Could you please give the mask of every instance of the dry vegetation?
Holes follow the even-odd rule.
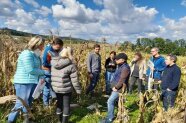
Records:
[[[130,111],[124,103],[124,96],[120,94],[119,107],[118,122],[121,122],[120,118],[127,122],[134,122],[141,123],[148,122],[152,121],[152,123],[186,123],[186,89],[185,91],[186,85],[186,69],[184,68],[186,64],[186,57],[179,57],[178,65],[182,68],[182,75],[180,87],[177,98],[176,102],[176,106],[174,109],[170,109],[167,113],[163,111],[162,106],[160,99],[160,93],[156,91],[146,92],[144,94],[140,94],[139,99],[138,99],[136,94],[135,100],[136,98],[140,101],[134,103],[138,104],[138,108],[139,112],[137,113],[138,117],[136,120],[129,120],[134,118],[129,116]],[[17,37],[13,37],[9,35],[1,34],[0,35],[0,91],[0,97],[14,94],[14,90],[11,82],[16,68],[16,63],[18,56],[19,52],[23,49],[28,39],[29,38]],[[79,71],[80,79],[84,91],[87,86],[88,82],[86,67],[86,59],[88,52],[90,52],[93,45],[94,44],[86,43],[74,44],[70,43],[64,45],[70,45],[75,51],[75,57]],[[100,81],[96,89],[98,93],[102,93],[105,87],[104,81],[104,65],[105,59],[108,55],[111,50],[115,50],[116,52],[122,52],[118,50],[118,45],[101,44],[102,49],[101,52],[102,60],[102,67],[103,67]],[[129,56],[129,62],[132,58],[134,53],[129,48],[125,51]],[[42,113],[40,105],[36,105],[37,111],[40,115]],[[0,118],[4,118],[8,112],[5,112]],[[149,56],[148,54],[144,54],[147,59]],[[86,100],[81,100],[82,104]],[[150,120],[146,118],[150,116]],[[7,104],[3,107],[8,107]],[[52,112],[48,112],[48,114],[50,113]],[[99,110],[96,111],[99,112]],[[47,116],[49,115],[44,115]]]

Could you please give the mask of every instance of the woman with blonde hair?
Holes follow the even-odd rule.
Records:
[[[31,38],[31,39],[26,47],[27,48],[23,51],[21,53],[18,58],[17,67],[14,77],[14,85],[16,92],[16,96],[19,97],[24,100],[27,105],[30,106],[31,106],[32,100],[33,100],[32,95],[35,88],[41,76],[42,77],[44,75],[44,71],[42,70],[41,69],[41,62],[40,58],[41,52],[43,49],[45,40],[41,37],[39,36],[38,36]],[[29,121],[28,112],[26,108],[22,104],[19,100],[16,100],[16,103],[14,107],[8,117],[8,123],[12,123],[17,121],[16,120],[19,114],[19,111],[17,110],[22,110],[24,118],[24,123],[28,123]]]
[[[51,84],[53,89],[57,96],[57,108],[56,113],[58,117],[58,123],[68,123],[68,121],[70,113],[70,101],[73,89],[74,88],[79,95],[81,92],[81,87],[78,79],[78,75],[76,66],[73,59],[73,50],[69,47],[65,47],[67,48],[63,48],[62,52],[60,53],[60,57],[52,58],[51,65],[52,66],[51,71],[51,78],[52,82]]]
[[[133,87],[136,82],[137,82],[138,86],[138,92],[139,94],[142,90],[143,85],[142,83],[145,78],[146,70],[147,69],[146,64],[146,60],[145,60],[140,52],[136,52],[138,53],[135,53],[134,58],[131,63],[130,68],[131,66],[131,74],[129,86],[129,92],[132,93]]]

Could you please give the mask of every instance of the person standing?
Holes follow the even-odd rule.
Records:
[[[166,112],[169,107],[172,108],[174,107],[175,99],[176,99],[176,95],[179,85],[181,76],[181,72],[180,68],[176,65],[177,57],[174,55],[171,54],[167,56],[165,61],[167,66],[164,71],[160,82],[161,82],[162,96],[163,102],[163,106]]]
[[[106,70],[105,75],[106,89],[106,95],[110,95],[111,91],[111,89],[110,82],[112,78],[117,66],[115,60],[116,53],[117,52],[113,51],[111,52],[110,53],[110,57],[106,59],[105,64],[105,68]]]
[[[52,68],[51,72],[52,78],[51,76],[52,81],[51,85],[57,96],[57,106],[56,113],[58,117],[58,123],[68,123],[68,121],[70,114],[70,101],[72,94],[73,88],[76,90],[77,94],[81,94],[81,87],[78,78],[78,74],[76,66],[74,63],[73,58],[73,52],[71,48],[69,47],[65,48],[64,48],[60,54],[60,57],[53,57],[51,62]]]
[[[94,47],[94,51],[90,53],[88,57],[87,62],[88,75],[90,79],[90,84],[87,89],[86,92],[87,96],[90,92],[92,96],[95,86],[96,88],[97,83],[99,80],[100,75],[101,71],[101,57],[99,53],[100,51],[100,46],[99,44],[95,44]]]
[[[45,86],[43,90],[43,103],[45,107],[49,106],[49,101],[51,95],[52,98],[56,98],[56,96],[54,92],[52,91],[51,86],[51,61],[52,57],[59,56],[59,53],[62,49],[63,45],[63,41],[59,38],[55,38],[52,43],[53,44],[49,44],[45,47],[42,59],[42,68],[45,72],[45,82],[46,82]]]
[[[33,100],[32,95],[38,82],[40,78],[43,78],[45,72],[41,68],[41,58],[40,60],[41,52],[44,48],[44,44],[45,40],[42,37],[38,36],[31,38],[25,50],[21,52],[21,53],[18,58],[17,66],[16,71],[14,77],[14,85],[16,92],[16,96],[20,97],[21,99],[25,101],[26,104],[30,107],[32,103]],[[11,112],[8,116],[8,123],[12,123],[16,122],[16,120],[19,114],[19,111],[17,110],[22,110],[24,119],[24,123],[29,123],[29,117],[27,109],[23,105],[20,100],[17,99],[14,107]],[[40,80],[43,81],[45,80]]]
[[[114,117],[114,106],[116,101],[118,100],[119,96],[119,91],[120,93],[122,89],[122,87],[124,91],[126,87],[127,82],[128,83],[130,75],[130,68],[128,64],[127,65],[127,60],[128,58],[126,54],[124,53],[119,53],[116,57],[115,59],[118,66],[118,68],[117,68],[111,81],[112,92],[107,102],[107,106],[108,110],[106,119],[106,123],[111,123],[113,121]]]
[[[147,79],[146,78],[147,82],[150,75],[153,71],[153,77],[154,81],[158,83],[158,82],[160,79],[162,75],[162,73],[166,66],[164,57],[159,54],[159,49],[156,47],[155,47],[151,49],[152,58],[151,56],[150,60],[154,65],[154,67],[149,67],[149,65],[146,73],[146,77]],[[156,84],[154,84],[153,87],[153,89],[158,89],[158,85]],[[147,86],[146,87],[147,89]]]
[[[145,60],[140,52],[136,52],[138,53],[135,53],[134,59],[132,61],[130,66],[131,68],[131,73],[130,78],[131,76],[129,86],[129,93],[132,93],[133,87],[136,82],[137,82],[138,86],[138,92],[139,94],[142,90],[143,84],[142,85],[143,81],[144,79],[145,81],[146,71],[146,60]]]

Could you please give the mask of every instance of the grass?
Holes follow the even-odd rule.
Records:
[[[71,110],[71,114],[70,121],[74,123],[98,123],[103,119],[106,117],[107,110],[107,106],[106,101],[107,103],[107,98],[103,97],[102,94],[98,94],[94,97],[90,99],[89,97],[85,96],[81,96],[80,105],[80,107],[75,108]],[[55,107],[53,103],[50,108],[47,109],[44,109],[42,105],[42,101],[41,100],[39,101],[35,101],[33,106],[34,110],[33,113],[34,111],[35,122],[38,123],[56,123],[55,111]],[[127,100],[125,104],[125,105],[129,111],[130,121],[132,123],[136,122],[137,119],[139,114],[139,109],[137,104],[138,98],[137,99],[138,95],[136,94],[130,94],[132,95],[127,95]],[[1,120],[0,121],[1,123],[5,123],[5,116],[9,113],[11,108],[14,105],[10,104],[7,104],[0,107],[0,116]],[[91,111],[86,108],[88,106],[92,104],[95,103],[97,103],[103,106],[100,108],[99,109],[100,115],[97,114],[95,110]],[[23,118],[19,117],[17,122],[20,123],[22,123],[22,119]],[[73,99],[72,103],[76,103],[77,101],[77,97],[76,99],[74,95],[74,101]],[[117,105],[116,107],[116,112],[117,110]]]

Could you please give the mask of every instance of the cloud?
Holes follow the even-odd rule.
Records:
[[[93,0],[94,3],[99,6],[103,5],[103,0]]]
[[[186,7],[186,0],[182,0],[181,5]]]
[[[40,14],[46,17],[53,12],[52,11],[50,8],[49,8],[45,6],[40,6],[42,7],[34,11],[38,14]]]
[[[121,37],[130,37],[129,35],[133,36],[144,32],[155,33],[159,31],[160,29],[158,26],[153,24],[152,22],[158,12],[155,8],[141,7],[137,7],[131,2],[127,0],[103,0],[102,2],[103,6],[103,10],[94,10],[90,8],[88,8],[83,4],[82,4],[75,0],[60,0],[58,4],[52,6],[53,16],[53,17],[57,19],[59,24],[64,31],[62,32],[67,32],[72,33],[75,35],[85,36],[87,38],[92,38],[92,36],[97,37],[101,37],[101,36],[105,37],[109,37],[113,39],[121,39]]]
[[[31,5],[36,8],[40,7],[40,5],[34,0],[24,0],[26,3]]]
[[[13,14],[12,9],[13,11],[16,7],[11,0],[1,0],[0,3],[0,16],[2,17],[6,17],[14,15]]]

